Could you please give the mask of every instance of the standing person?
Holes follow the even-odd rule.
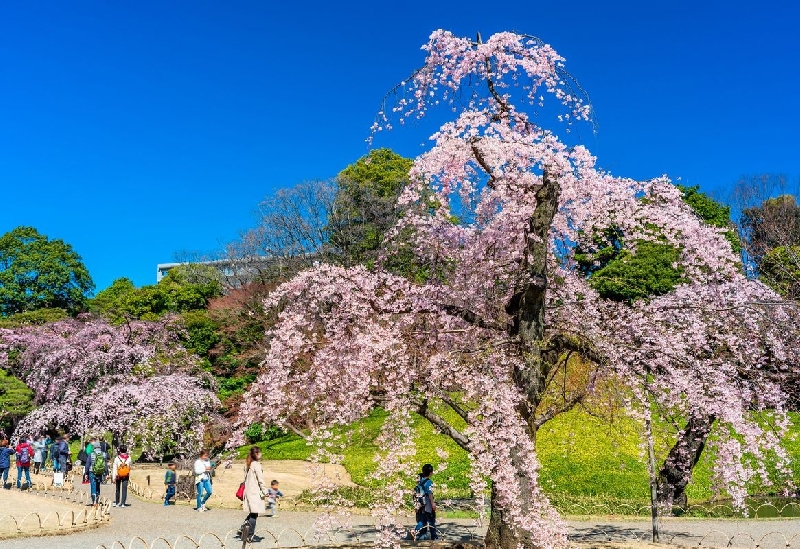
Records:
[[[99,440],[99,446],[106,459],[106,464],[107,464],[106,468],[105,477],[104,483],[108,483],[110,478],[114,478],[110,475],[109,476],[108,464],[110,456],[110,447],[104,438]]]
[[[113,461],[112,472],[112,478],[115,485],[115,498],[114,507],[126,507],[131,505],[126,503],[130,472],[132,463],[131,457],[127,452],[127,446],[120,445],[118,454]],[[98,451],[102,452],[101,447],[98,447]]]
[[[78,461],[85,467],[89,460],[91,455],[94,453],[94,448],[92,440],[88,440],[85,444],[84,448],[81,449],[77,457]]]
[[[269,488],[266,493],[266,499],[271,511],[271,517],[277,516],[277,500],[283,497],[282,493],[279,489],[279,484],[278,480],[272,480]]]
[[[34,454],[34,474],[37,475],[39,474],[43,464],[44,460],[44,453],[46,449],[46,446],[44,442],[44,437],[40,436],[33,442]]]
[[[164,506],[169,506],[171,498],[176,495],[177,479],[176,466],[177,464],[173,461],[168,462],[168,468],[165,474],[165,478],[164,483],[166,487],[164,502]]]
[[[49,446],[49,458],[52,464],[53,470],[55,472],[61,471],[59,457],[59,453],[58,448],[59,440],[57,437]]]
[[[7,485],[8,474],[10,467],[11,460],[10,459],[12,455],[14,455],[14,449],[9,446],[9,442],[5,436],[2,436],[0,443],[0,478],[2,481],[2,489],[10,489]]]
[[[197,511],[202,512],[210,510],[204,505],[212,493],[211,482],[211,465],[208,451],[202,450],[200,453],[199,458],[195,461],[193,469],[195,477]]]
[[[24,471],[28,488],[29,490],[31,486],[30,468],[34,453],[33,446],[29,444],[23,435],[15,449],[17,469],[17,488],[21,490],[21,478]]]
[[[91,493],[92,505],[97,509],[100,497],[100,488],[107,466],[105,458],[99,447],[96,447],[88,457],[84,469],[84,479],[90,483],[91,489]]]
[[[416,517],[417,523],[415,529],[415,539],[419,540],[426,539],[436,540],[438,537],[435,524],[436,516],[436,506],[433,493],[433,483],[430,477],[433,472],[433,466],[430,464],[424,464],[422,470],[419,480],[414,489],[416,508]]]
[[[69,471],[68,463],[71,463],[71,453],[68,442],[68,434],[65,433],[60,439],[58,445],[58,450],[59,470],[66,475]]]
[[[263,499],[268,490],[263,477],[263,471],[260,463],[261,451],[257,446],[252,446],[249,452],[246,461],[246,466],[245,487],[243,501],[244,512],[248,513],[246,520],[239,532],[240,537],[246,537],[249,543],[262,540],[254,534],[258,515],[265,513],[265,504]]]

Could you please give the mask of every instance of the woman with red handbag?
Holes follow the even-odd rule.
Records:
[[[262,468],[260,463],[261,453],[260,447],[252,446],[246,459],[246,474],[244,482],[237,493],[237,498],[241,492],[244,510],[248,515],[239,532],[239,536],[250,542],[260,541],[261,538],[254,535],[258,515],[265,513],[266,507],[263,498],[268,489],[264,480]]]

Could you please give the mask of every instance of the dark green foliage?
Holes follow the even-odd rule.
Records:
[[[621,250],[612,261],[591,276],[590,283],[604,298],[620,301],[632,302],[638,299],[666,294],[681,282],[683,270],[678,266],[680,251],[671,245],[641,241],[637,245],[634,253],[626,249]]]
[[[33,392],[25,383],[10,374],[5,369],[0,369],[0,430],[8,434],[12,433],[18,421],[34,409]]]
[[[286,435],[286,432],[274,425],[265,427],[262,423],[253,423],[245,431],[244,435],[250,444],[255,444],[261,442],[271,441],[277,439]]]
[[[181,315],[189,336],[185,347],[202,357],[208,356],[210,351],[219,343],[222,337],[218,330],[219,326],[209,315],[207,310],[192,310],[184,312]]]
[[[609,228],[586,242],[579,243],[576,249],[575,257],[579,270],[589,277],[591,286],[599,292],[602,297],[618,301],[632,302],[636,300],[666,294],[683,280],[683,270],[680,265],[680,250],[667,243],[647,241],[637,241],[633,250],[627,246],[623,234],[616,228]],[[677,186],[683,193],[683,199],[704,222],[716,227],[729,229],[724,234],[735,252],[741,250],[741,244],[730,219],[730,208],[715,201],[699,190],[699,186],[689,187]]]
[[[8,316],[13,314],[47,308],[58,308],[66,310],[71,314],[76,314],[84,310],[88,297],[94,289],[94,284],[81,258],[69,245],[59,239],[51,240],[38,232],[35,228],[21,226],[0,237],[0,316]]]
[[[236,368],[231,369],[232,373],[227,375],[219,375],[219,369],[220,361],[216,361],[214,367],[214,372],[217,382],[218,390],[217,395],[223,403],[223,408],[227,408],[226,403],[227,400],[242,395],[250,384],[256,379],[256,373],[247,373],[241,374],[237,372]]]

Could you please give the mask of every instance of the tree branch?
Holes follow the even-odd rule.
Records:
[[[463,449],[468,452],[472,449],[469,439],[463,434],[450,425],[441,417],[429,408],[427,399],[420,401],[417,412],[436,427],[444,434],[448,436]]]

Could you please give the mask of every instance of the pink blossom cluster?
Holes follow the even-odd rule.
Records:
[[[57,429],[73,432],[112,433],[119,440],[141,445],[151,455],[197,450],[202,442],[204,420],[220,406],[208,379],[203,376],[194,357],[183,348],[179,328],[167,320],[157,322],[135,321],[114,325],[97,318],[84,317],[77,319],[69,319],[43,325],[0,330],[0,364],[24,381],[33,391],[38,407],[20,422],[19,429],[32,434]]]

